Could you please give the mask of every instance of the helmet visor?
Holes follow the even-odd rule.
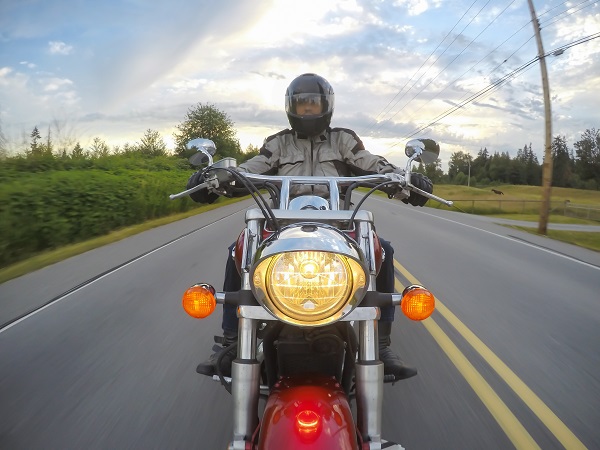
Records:
[[[326,94],[328,95],[313,93],[300,93],[286,96],[286,106],[285,104],[286,113],[304,117],[309,116],[320,116],[330,112],[333,110],[334,100],[334,94]]]

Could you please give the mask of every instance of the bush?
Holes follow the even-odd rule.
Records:
[[[5,266],[26,258],[36,253],[105,234],[115,229],[174,213],[188,210],[195,205],[189,198],[174,201],[169,200],[168,194],[181,191],[192,171],[174,169],[174,164],[168,164],[160,171],[160,163],[151,170],[128,170],[107,159],[105,166],[108,171],[94,170],[71,170],[24,173],[0,185],[0,266]]]

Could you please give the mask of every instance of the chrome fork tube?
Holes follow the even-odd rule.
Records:
[[[234,413],[233,420],[233,449],[245,449],[245,443],[250,440],[258,424],[258,408],[260,373],[260,365],[256,359],[256,321],[252,319],[239,318],[238,339],[238,358],[232,362],[232,392]]]
[[[258,424],[258,404],[260,389],[260,364],[256,358],[257,339],[256,335],[257,321],[239,316],[238,328],[238,348],[237,359],[232,362],[232,382],[233,414],[233,440],[229,446],[229,450],[246,450],[246,444],[251,438]],[[244,246],[242,254],[242,262],[241,287],[246,290],[250,289],[249,271],[252,259],[258,246],[260,227],[258,220],[248,220],[246,229]]]
[[[381,448],[382,413],[383,401],[383,381],[384,373],[383,364],[378,358],[378,341],[377,320],[359,321],[359,356],[356,366],[356,390],[357,412],[357,424],[364,441],[369,443],[371,449]]]
[[[379,359],[378,348],[378,320],[368,320],[359,322],[359,345],[358,360],[356,366],[356,390],[357,412],[357,425],[364,441],[369,443],[369,449],[381,448],[382,413],[383,403],[383,381],[384,373],[383,364]],[[370,290],[374,290],[376,275],[373,236],[373,230],[370,223],[365,221],[359,221],[358,226],[361,247],[364,251],[369,264],[370,274]]]

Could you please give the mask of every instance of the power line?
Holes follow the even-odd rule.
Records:
[[[540,21],[540,27],[544,26],[545,27],[552,25],[557,22],[565,19],[569,16],[589,7],[593,6],[598,3],[596,2],[584,6],[574,11],[570,12],[569,11],[580,6],[581,5],[590,1],[591,0],[584,0],[576,5],[568,8],[564,11],[551,17],[544,21]],[[558,19],[553,22],[549,21],[553,19],[562,15],[567,13],[567,17],[563,17]],[[562,4],[568,3],[567,1]]]
[[[411,78],[388,104],[386,107],[395,100],[408,84],[421,69],[456,27],[478,0],[475,0],[468,9],[454,26],[447,34],[425,61],[413,75]],[[489,4],[491,0],[488,0],[487,2],[477,13],[444,50],[432,63],[429,67],[432,67],[445,53],[462,34],[466,29],[481,13],[485,7]],[[421,75],[410,87],[392,106],[386,113],[390,112],[419,81],[425,75],[425,71]],[[371,130],[376,131],[382,126],[376,123],[371,128]],[[377,117],[381,116],[380,112]],[[397,113],[392,116],[393,118]]]
[[[412,137],[430,127],[436,124],[441,120],[486,94],[491,92],[530,67],[533,64],[541,58],[539,56],[524,64],[477,93],[433,119],[430,123],[417,129],[409,134],[403,137],[401,141]],[[564,52],[568,48],[588,42],[595,39],[600,38],[600,32],[577,40],[553,50],[545,53],[543,57]],[[399,142],[389,146],[391,148],[399,144]]]
[[[426,85],[410,100],[412,101],[422,92],[442,73],[459,57],[463,54],[466,49],[498,19],[514,2],[514,0],[506,6],[478,35],[449,63]],[[471,70],[492,53],[496,50],[493,50],[476,64],[466,71],[456,79],[449,84],[437,94],[434,98],[429,100],[422,105],[415,111],[413,111],[413,115],[409,118],[409,122],[415,114],[415,113],[419,111],[427,104],[434,99],[448,88],[458,81],[467,73]],[[409,101],[405,106],[394,114],[390,119],[391,119],[401,112],[410,102]]]
[[[487,58],[524,28],[528,26],[531,21],[529,21],[507,39],[461,75],[443,89],[433,98],[424,103],[417,111],[421,109],[428,103],[438,98],[441,93],[464,77],[467,73],[478,65]],[[426,85],[416,94],[399,110],[386,120],[391,120],[403,110],[419,95],[471,45],[491,24],[491,22],[486,28],[467,45],[456,58],[455,58]],[[410,80],[406,83],[402,89],[386,106],[382,112],[378,114],[375,120],[376,126],[370,129],[376,131],[384,125],[384,121],[377,123],[378,118],[387,111],[388,112],[401,101],[404,97],[416,84],[424,76],[424,72],[412,85],[405,94],[393,104],[392,108],[387,108],[398,96],[404,89]],[[586,5],[574,11],[573,8],[576,8],[591,0],[585,0],[576,5],[568,7],[566,10],[547,19],[544,25],[550,26],[561,20],[566,19],[566,17],[562,17],[550,23],[550,21],[566,13],[569,16],[586,8],[595,5],[597,1],[590,5]],[[533,35],[527,40],[521,46],[488,73],[488,76],[509,60],[534,37]],[[432,64],[433,65],[448,49],[472,22],[474,17],[446,49]],[[541,14],[540,17],[568,3],[568,0]],[[514,2],[513,0],[502,12],[495,17],[492,23],[502,15]],[[425,64],[424,62],[411,78],[411,81]],[[489,2],[489,0],[479,11],[475,17],[478,16]],[[452,29],[453,30],[462,19],[466,12]],[[450,31],[442,41],[442,44],[450,33]],[[434,50],[425,62],[431,58]],[[469,10],[473,7],[474,3],[470,5]],[[440,47],[441,43],[436,49]]]
[[[403,91],[404,89],[412,80],[421,69],[433,55],[446,39],[452,32],[461,21],[468,12],[478,0],[474,0],[474,1],[452,28],[427,58],[404,85],[395,95],[375,118],[373,125],[369,128],[373,128],[373,126],[377,125],[377,120],[381,114],[385,114],[388,107]]]

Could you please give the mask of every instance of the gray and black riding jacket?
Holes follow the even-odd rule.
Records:
[[[342,128],[330,128],[321,134],[313,137],[302,136],[292,130],[287,129],[266,138],[259,154],[238,166],[238,170],[256,174],[278,175],[283,176],[289,175],[312,176],[357,176],[398,171],[397,167],[389,163],[385,158],[372,154],[365,149],[363,143],[353,130]],[[327,196],[327,188],[323,186],[299,186],[291,189],[294,196],[311,193],[316,195]]]

